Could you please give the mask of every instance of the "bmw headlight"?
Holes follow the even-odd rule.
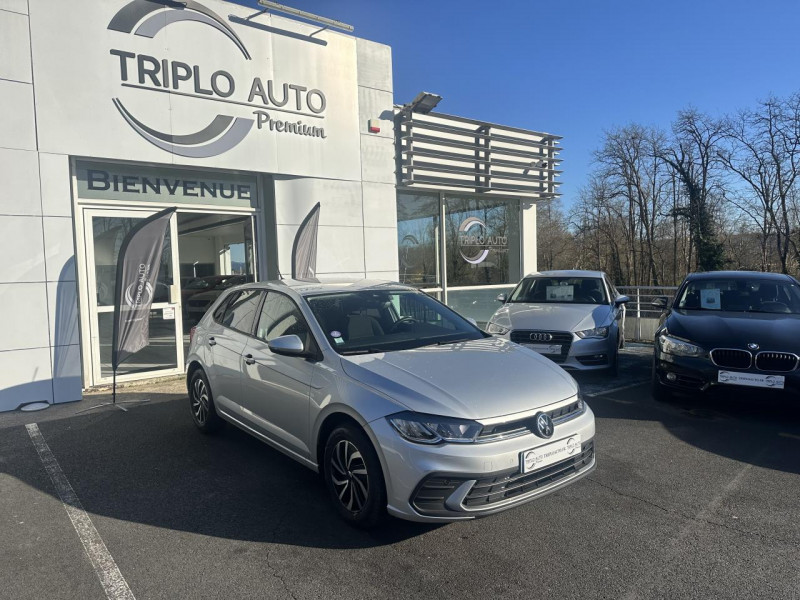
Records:
[[[467,443],[474,442],[482,429],[482,425],[474,421],[468,420],[409,412],[402,412],[386,417],[391,426],[404,438],[412,442],[426,444],[436,444],[442,442]]]
[[[661,334],[658,339],[660,350],[665,353],[677,356],[690,357],[701,357],[705,355],[705,351],[700,347],[696,345],[680,339],[665,334]]]
[[[502,326],[494,322],[490,322],[486,328],[486,332],[490,334],[494,334],[503,335],[507,334],[510,330],[510,328]]]
[[[609,327],[605,326],[575,332],[577,336],[583,339],[592,338],[607,338],[609,333]]]

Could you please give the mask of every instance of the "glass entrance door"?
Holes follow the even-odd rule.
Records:
[[[116,270],[120,247],[126,234],[142,219],[154,214],[154,210],[124,210],[84,209],[83,220],[86,242],[87,288],[93,376],[93,384],[109,383],[112,377],[111,359]],[[123,381],[148,376],[176,374],[183,371],[184,348],[182,341],[182,316],[180,308],[180,290],[176,267],[178,263],[177,218],[173,214],[164,241],[164,248],[149,318],[150,344],[124,361],[117,371],[118,380]]]

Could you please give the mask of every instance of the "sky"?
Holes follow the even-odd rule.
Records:
[[[770,94],[785,96],[800,90],[800,5],[797,0],[728,1],[676,0],[601,1],[578,0],[544,1],[406,0],[280,0],[288,5],[354,25],[354,35],[392,46],[395,103],[407,102],[423,89],[444,97],[436,111],[507,125],[562,135],[562,199],[567,207],[573,202],[592,169],[592,153],[600,144],[604,130],[634,122],[668,129],[678,110],[691,106],[718,117],[752,105]],[[240,4],[255,4],[254,0],[240,0]]]

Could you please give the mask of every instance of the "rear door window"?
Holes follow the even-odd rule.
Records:
[[[260,290],[245,289],[236,293],[235,297],[228,302],[223,316],[221,322],[222,325],[246,334],[251,336],[258,308],[262,295]]]

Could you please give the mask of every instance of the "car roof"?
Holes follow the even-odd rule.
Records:
[[[606,275],[603,271],[583,270],[554,270],[552,271],[548,271],[534,272],[527,275],[524,277],[538,277],[542,276],[547,277],[573,277],[596,278],[601,278]]]
[[[399,290],[417,291],[417,288],[388,280],[368,279],[341,279],[317,281],[309,280],[282,279],[248,284],[247,287],[274,289],[287,288],[302,296],[323,293],[330,293],[375,290]]]
[[[687,280],[702,280],[726,278],[729,279],[753,279],[753,278],[765,280],[781,281],[792,280],[791,276],[785,274],[779,273],[752,271],[712,271],[706,272],[691,273],[687,276]]]

